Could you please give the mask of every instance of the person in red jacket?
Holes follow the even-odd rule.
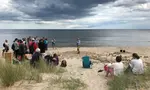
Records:
[[[33,54],[38,47],[38,46],[35,42],[34,38],[32,38],[32,42],[29,46],[30,54]]]

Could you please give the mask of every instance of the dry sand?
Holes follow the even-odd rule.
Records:
[[[150,51],[150,47],[86,47],[80,48],[81,52],[80,54],[76,54],[76,48],[68,47],[70,48],[58,48],[54,50],[53,49],[49,49],[48,51],[59,54],[60,56],[60,60],[66,60],[68,64],[68,65],[65,69],[68,71],[62,74],[62,77],[69,77],[78,78],[86,84],[87,84],[87,88],[84,89],[87,90],[108,90],[107,80],[111,78],[105,78],[105,73],[103,72],[100,73],[96,72],[100,69],[103,69],[104,63],[108,63],[110,61],[114,61],[116,56],[118,55],[122,55],[124,58],[125,59],[129,59],[130,61],[132,53],[135,52],[139,54],[145,62],[149,63],[150,62],[149,60],[150,54],[149,56]],[[44,74],[43,77],[43,81],[40,83],[34,83],[34,82],[30,84],[26,83],[21,84],[21,85],[17,83],[13,86],[9,88],[4,89],[1,88],[0,90],[61,90],[60,88],[54,87],[53,86],[49,87],[49,83],[51,79],[51,78],[55,77],[59,77],[58,76],[50,74]],[[91,58],[92,62],[94,62],[92,68],[90,69],[83,69],[82,66],[82,60],[81,58],[85,55],[89,55]],[[127,51],[127,53],[119,53],[120,49],[123,49]]]

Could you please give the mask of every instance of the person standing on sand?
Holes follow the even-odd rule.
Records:
[[[48,50],[48,41],[46,37],[44,41],[45,46],[45,50]]]
[[[45,47],[44,40],[42,39],[40,39],[38,46],[39,46],[40,52],[41,53],[45,53]]]
[[[4,52],[8,52],[9,50],[9,45],[8,40],[4,40],[6,41],[3,43],[4,50],[3,48],[2,56],[4,56]]]
[[[55,48],[56,40],[54,38],[51,40],[52,46],[53,50]]]
[[[20,41],[16,38],[13,44],[14,46],[14,50],[15,58],[17,58],[19,53],[19,45],[18,41]]]
[[[20,43],[19,48],[19,53],[20,57],[19,60],[22,61],[25,53],[25,45],[22,40],[19,40]]]
[[[79,38],[78,37],[76,44],[77,48],[77,52],[79,55],[80,51],[80,46],[81,42]]]
[[[38,62],[40,61],[40,59],[42,56],[40,52],[40,49],[38,47],[34,53],[33,52],[32,59],[30,61],[30,65],[34,67],[35,68],[39,67],[38,66]]]

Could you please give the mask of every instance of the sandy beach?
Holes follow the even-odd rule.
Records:
[[[123,62],[127,63],[131,58],[132,53],[136,52],[137,53],[140,55],[142,60],[146,63],[150,63],[149,58],[150,60],[150,54],[149,56],[150,51],[150,47],[81,47],[80,49],[81,53],[79,54],[77,54],[76,49],[75,47],[65,47],[61,48],[53,49],[50,48],[47,50],[53,53],[57,53],[59,55],[60,61],[62,60],[66,60],[67,62],[66,72],[64,72],[61,76],[64,78],[68,78],[70,77],[77,78],[84,82],[88,86],[84,89],[87,90],[108,90],[108,88],[107,81],[111,78],[106,78],[104,72],[97,73],[99,72],[96,72],[100,69],[103,69],[104,64],[106,63],[115,61],[115,57],[118,55],[122,55],[123,57]],[[49,83],[52,78],[57,77],[58,77],[57,75],[49,74],[43,74],[43,81],[40,83],[32,83],[28,84],[28,83],[17,84],[21,82],[19,82],[15,83],[15,85],[11,87],[7,88],[1,88],[0,90],[62,90],[59,88],[56,87],[58,86],[52,86],[54,85],[49,86]],[[91,60],[93,63],[92,68],[90,69],[83,69],[82,66],[82,57],[84,56],[86,55],[90,56]],[[126,52],[124,53],[120,53],[120,49],[126,50]]]

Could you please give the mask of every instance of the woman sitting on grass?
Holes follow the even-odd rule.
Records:
[[[122,57],[121,56],[117,56],[116,58],[116,62],[111,64],[111,63],[108,64],[104,66],[104,68],[106,72],[106,76],[107,78],[110,73],[111,75],[112,76],[117,76],[123,73],[124,67],[123,63],[120,61],[122,61]]]
[[[140,58],[137,53],[133,53],[132,55],[133,59],[130,61],[129,66],[126,71],[128,70],[129,72],[129,70],[132,71],[133,74],[143,74],[144,72],[144,67],[143,62]]]

